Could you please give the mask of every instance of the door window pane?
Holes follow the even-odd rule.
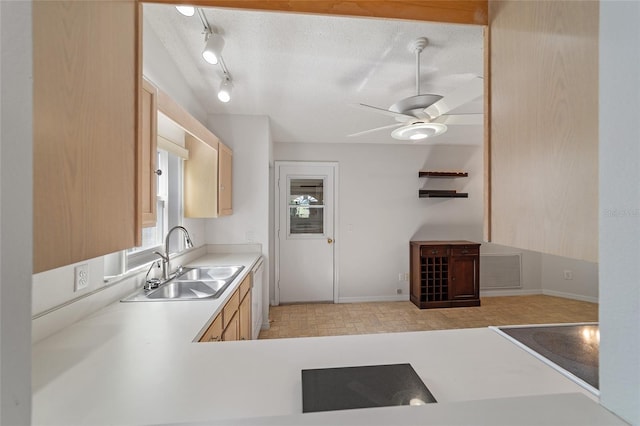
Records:
[[[322,206],[318,207],[302,206],[290,206],[290,234],[324,234],[324,219],[323,221],[324,209]]]
[[[324,234],[324,179],[318,178],[294,179],[289,180],[289,234]]]
[[[289,201],[289,205],[324,205],[324,179],[291,179],[290,182]]]

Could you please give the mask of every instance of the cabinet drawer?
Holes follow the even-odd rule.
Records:
[[[446,256],[450,255],[449,254],[449,246],[421,246],[420,253],[421,257]]]
[[[240,285],[240,295],[239,299],[242,301],[251,288],[251,274],[248,274],[244,279]]]
[[[459,246],[457,247],[453,247],[451,250],[451,255],[453,256],[474,255],[479,255],[479,247],[471,246]]]
[[[226,328],[230,322],[237,311],[239,306],[240,299],[239,298],[239,290],[236,290],[228,301],[223,309],[223,328]]]

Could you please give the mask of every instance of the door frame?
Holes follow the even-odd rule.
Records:
[[[338,304],[339,286],[339,275],[337,265],[339,250],[339,220],[338,207],[339,209],[339,163],[335,161],[317,162],[319,161],[275,161],[274,186],[274,226],[275,246],[274,261],[275,265],[274,301],[276,306],[280,304],[280,231],[279,227],[281,210],[280,205],[280,189],[279,184],[281,167],[295,166],[308,167],[318,166],[327,167],[332,167],[334,175],[333,180],[333,259],[333,302]]]

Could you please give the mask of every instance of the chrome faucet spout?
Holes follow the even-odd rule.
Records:
[[[182,226],[175,226],[168,231],[165,240],[165,254],[156,253],[162,257],[163,261],[163,276],[166,281],[170,278],[171,272],[170,262],[169,249],[170,238],[173,232],[177,230],[181,230],[184,234],[185,248],[192,248],[193,244],[188,232],[187,229]]]

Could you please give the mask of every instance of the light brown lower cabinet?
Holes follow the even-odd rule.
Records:
[[[222,315],[215,316],[216,317],[211,325],[200,339],[200,342],[217,342],[222,341],[223,337],[223,332]]]
[[[213,342],[243,340],[251,340],[252,321],[251,316],[251,274],[248,274],[224,306],[221,313],[217,315],[209,327],[201,337],[199,342]]]
[[[240,340],[251,340],[252,336],[252,330],[251,311],[252,307],[251,298],[251,291],[248,291],[243,299],[240,304],[239,308],[240,336]]]
[[[225,341],[234,341],[239,340],[239,315],[236,311],[228,322],[227,326],[224,330],[222,340]]]

